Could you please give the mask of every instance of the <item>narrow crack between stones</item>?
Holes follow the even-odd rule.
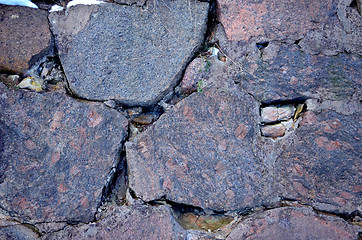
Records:
[[[130,130],[128,128],[128,133],[125,139],[121,143],[122,147],[119,151],[119,157],[117,165],[113,167],[108,175],[106,183],[103,188],[102,193],[101,199],[98,205],[93,221],[96,222],[97,220],[97,214],[101,212],[106,209],[108,205],[114,202],[118,205],[122,205],[125,204],[126,198],[126,193],[128,186],[127,162],[126,157],[126,151],[125,144],[129,139],[130,134]]]
[[[309,204],[303,203],[296,199],[284,197],[281,197],[281,201],[282,201],[284,206],[291,207],[292,207],[294,203],[296,203],[302,206],[304,206],[312,208],[314,212],[318,215],[326,215],[335,217],[340,218],[344,220],[350,224],[352,224],[356,222],[355,219],[357,217],[362,218],[362,214],[359,210],[355,210],[349,213],[345,212],[331,211],[321,210]]]

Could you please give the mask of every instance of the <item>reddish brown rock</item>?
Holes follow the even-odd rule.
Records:
[[[127,207],[125,206],[113,208],[103,220],[77,227],[70,226],[61,231],[53,233],[43,237],[44,240],[59,239],[147,239],[151,240],[168,239],[215,239],[204,233],[193,231],[187,231],[177,224],[169,208],[165,206],[154,207],[143,205],[141,206],[137,206]]]
[[[243,92],[205,90],[201,93],[195,93],[180,102],[158,120],[153,126],[143,133],[137,136],[135,142],[127,144],[127,158],[129,170],[129,186],[135,192],[136,196],[146,201],[157,199],[162,197],[177,202],[217,210],[229,210],[255,206],[264,202],[270,201],[268,189],[264,184],[263,179],[264,167],[262,162],[254,156],[252,148],[253,139],[259,134],[258,117],[258,104],[253,98]]]
[[[206,60],[202,58],[195,58],[187,67],[181,83],[181,92],[184,94],[189,94],[193,92],[197,91],[198,85],[199,82],[203,81],[203,79],[209,70],[209,65],[207,64],[212,64]]]
[[[47,17],[48,13],[42,10],[26,7],[0,5],[0,71],[19,73],[23,73],[34,63],[46,55],[52,53],[53,49],[52,42],[52,36],[50,31]]]
[[[311,208],[303,207],[283,207],[254,214],[244,220],[242,220],[226,239],[228,240],[257,239],[283,240],[298,239],[348,239],[353,240],[358,239],[359,228],[357,226],[348,224],[344,219],[329,215],[316,214]]]
[[[349,213],[360,209],[361,197],[362,192],[361,185],[361,175],[362,167],[360,159],[361,140],[360,121],[360,112],[353,115],[347,116],[331,111],[324,110],[319,114],[305,114],[306,118],[302,120],[300,127],[295,130],[296,138],[277,160],[274,167],[275,171],[275,177],[276,190],[281,197],[298,200],[309,203],[319,209],[336,212]]]
[[[224,25],[227,36],[229,40],[236,41],[242,40],[247,41],[253,37],[263,36],[274,39],[297,39],[307,32],[327,22],[332,14],[336,12],[337,2],[333,0],[322,1],[314,0],[309,2],[280,0],[264,1],[260,1],[220,0],[221,23]]]
[[[122,147],[122,142],[127,134],[127,119],[117,112],[97,103],[81,102],[59,93],[47,93],[41,94],[33,92],[8,90],[2,83],[0,89],[0,111],[0,137],[2,143],[0,151],[0,206],[13,216],[33,222],[65,221],[70,220],[87,222],[92,221],[101,197],[103,188],[107,181],[107,176],[116,165],[119,160],[119,152]]]

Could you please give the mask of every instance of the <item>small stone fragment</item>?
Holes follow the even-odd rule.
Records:
[[[204,59],[199,57],[200,58],[195,58],[188,66],[186,69],[184,76],[181,83],[181,93],[186,94],[190,94],[197,91],[198,83],[198,82],[202,81],[203,77],[205,73],[204,70],[205,61]]]
[[[280,124],[270,125],[261,126],[261,131],[262,135],[266,137],[270,137],[275,138],[284,136],[286,129],[286,128],[282,123],[278,123]]]
[[[279,114],[278,109],[275,107],[264,107],[266,108],[262,108],[261,113],[261,122],[264,123],[274,122],[278,120]]]
[[[24,79],[18,84],[19,89],[20,88],[25,88],[36,91],[42,91],[42,87],[38,79],[32,77],[28,77]]]
[[[290,105],[285,105],[287,106],[282,106],[278,107],[274,106],[270,106],[268,107],[262,108],[261,113],[261,122],[264,123],[269,123],[277,121],[281,121],[290,119],[294,114],[294,106]]]
[[[1,74],[0,77],[0,81],[4,83],[9,87],[13,87],[19,84],[19,77],[20,79],[19,75],[13,75]]]
[[[113,108],[117,107],[116,106],[116,102],[113,100],[108,100],[103,103],[108,107]]]
[[[192,213],[186,213],[181,215],[178,219],[178,221],[184,228],[189,229],[204,230],[214,232],[220,229],[221,229],[230,223],[233,219],[233,218],[229,216],[217,215],[200,215]]]
[[[282,121],[283,120],[287,120],[291,118],[294,114],[294,106],[290,105],[286,105],[288,106],[284,106],[278,107],[278,120]]]
[[[133,118],[132,117],[132,122],[135,123],[143,125],[150,124],[153,122],[157,119],[157,115],[153,113],[145,113],[141,114]]]
[[[138,115],[142,113],[142,107],[135,107],[137,108],[133,108],[127,109],[127,113],[129,116],[133,116]]]

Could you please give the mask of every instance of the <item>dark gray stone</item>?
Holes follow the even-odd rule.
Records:
[[[96,100],[104,100],[113,99],[128,105],[144,105],[153,104],[162,99],[167,92],[174,87],[181,76],[183,70],[194,54],[200,47],[204,39],[209,4],[193,0],[179,0],[175,1],[149,1],[145,8],[113,4],[106,4],[87,6],[76,6],[68,9],[67,14],[61,12],[51,13],[49,17],[59,51],[61,61],[71,89],[79,97]]]
[[[358,55],[346,54],[340,54],[336,56],[312,55],[303,53],[295,44],[290,45],[286,44],[271,43],[265,48],[264,52],[275,44],[278,48],[269,55],[263,54],[259,57],[252,58],[238,55],[241,59],[242,72],[237,68],[232,74],[235,81],[240,82],[240,85],[260,101],[264,101],[287,100],[299,98],[315,98],[329,100],[339,100],[350,99],[355,92],[361,87],[360,77],[362,73],[362,63]],[[253,54],[257,55],[259,51],[256,48]],[[230,52],[233,52],[235,46],[230,48]]]
[[[23,225],[17,224],[19,225],[8,226],[4,227],[0,227],[0,239],[5,240],[32,240],[39,239],[39,235],[33,231],[30,227],[27,227]]]
[[[350,224],[341,218],[329,215],[318,214],[314,212],[312,208],[302,207],[284,207],[265,211],[252,215],[241,221],[226,239],[229,240],[256,239],[284,240],[295,239],[344,239],[353,240],[358,239],[359,226]]]
[[[0,179],[0,206],[13,216],[35,222],[64,221],[70,220],[87,222],[93,219],[102,194],[102,190],[107,181],[107,176],[119,160],[119,152],[127,133],[127,120],[119,113],[106,107],[102,104],[81,102],[59,93],[47,93],[41,94],[32,92],[8,90],[2,83],[0,89],[0,129],[3,146],[0,155]]]
[[[112,206],[105,218],[96,222],[77,227],[68,226],[64,230],[47,235],[41,238],[45,240],[60,239],[147,239],[151,240],[168,239],[214,239],[210,235],[200,232],[184,230],[175,220],[172,215],[170,208],[166,206],[155,207],[143,205],[129,207],[125,206],[117,207]]]

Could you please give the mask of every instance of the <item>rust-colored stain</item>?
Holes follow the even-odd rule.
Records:
[[[323,136],[319,137],[315,140],[318,146],[318,147],[326,149],[328,151],[333,151],[341,148],[342,146],[342,144],[338,141],[334,141],[330,140],[326,137],[321,137]]]
[[[190,122],[194,122],[195,121],[193,112],[192,108],[186,105],[185,105],[183,110],[183,114],[186,119]]]
[[[236,138],[240,139],[240,140],[244,139],[247,133],[248,132],[246,127],[245,126],[243,122],[242,124],[241,124],[236,128],[235,133]]]
[[[51,157],[51,163],[54,164],[58,161],[60,160],[60,152],[53,152],[52,156]]]
[[[89,125],[87,126],[94,127],[100,124],[103,120],[102,116],[101,116],[97,113],[95,109],[93,109],[88,115],[87,117],[88,119],[87,123]]]
[[[65,183],[60,183],[62,184],[59,184],[58,188],[58,192],[63,193],[67,192],[69,189],[66,185]]]

